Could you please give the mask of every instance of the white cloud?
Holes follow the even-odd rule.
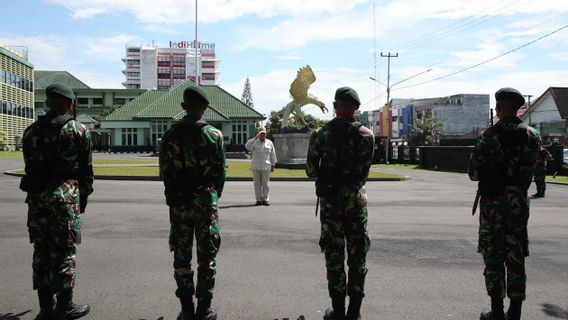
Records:
[[[347,11],[361,3],[367,2],[367,0],[352,0],[348,2],[340,0],[312,0],[308,1],[300,0],[208,0],[199,2],[199,21],[207,23],[230,20],[248,15],[255,15],[261,17],[288,16],[310,16],[328,13]],[[132,13],[140,22],[159,24],[175,24],[192,22],[195,15],[194,2],[185,0],[162,0],[158,2],[142,2],[138,0],[48,0],[52,3],[62,5],[69,9],[75,18],[90,18],[101,14],[118,12],[123,11]]]
[[[125,44],[139,39],[135,36],[124,34],[118,34],[106,37],[62,36],[50,34],[39,36],[20,36],[0,34],[0,43],[16,44],[28,47],[29,60],[34,66],[36,70],[61,70],[68,71],[90,86],[106,88],[122,88],[121,82],[125,80],[121,72],[121,59],[125,53]],[[112,72],[108,73],[108,67],[114,64],[115,68]]]
[[[561,52],[554,52],[551,54],[551,58],[552,57],[555,59],[563,61],[568,61],[568,51],[563,51]]]
[[[276,59],[286,61],[305,60],[306,58],[297,52],[289,52],[283,55],[276,56]]]

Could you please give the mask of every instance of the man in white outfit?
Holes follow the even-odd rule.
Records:
[[[273,142],[266,138],[266,131],[264,127],[259,128],[255,137],[246,142],[245,147],[247,150],[251,151],[252,159],[251,169],[253,177],[256,201],[256,206],[262,205],[269,206],[269,185],[268,187],[271,171],[273,173],[277,160]]]

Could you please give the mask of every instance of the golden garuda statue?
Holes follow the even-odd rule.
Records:
[[[317,80],[310,66],[306,65],[298,70],[296,78],[291,84],[289,92],[293,100],[285,106],[283,116],[282,128],[288,127],[288,119],[291,113],[293,114],[296,121],[301,123],[305,126],[308,126],[301,111],[301,108],[305,105],[312,104],[317,105],[325,114],[328,110],[323,103],[314,96],[308,93],[309,86]]]

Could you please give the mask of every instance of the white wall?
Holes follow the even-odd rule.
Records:
[[[537,125],[541,123],[547,123],[563,121],[555,102],[550,92],[547,92],[546,94],[537,105],[533,105],[532,111],[530,115],[530,120],[532,124]],[[523,121],[528,124],[529,122],[529,116],[527,115]]]
[[[155,48],[147,48],[149,49],[142,48],[140,56],[140,70],[141,88],[146,89],[157,89],[157,52]]]

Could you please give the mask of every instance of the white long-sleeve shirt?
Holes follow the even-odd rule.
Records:
[[[261,142],[258,138],[253,138],[246,141],[245,148],[251,152],[252,158],[251,170],[255,170],[270,171],[272,167],[277,163],[277,159],[274,146],[272,142],[268,138]]]

